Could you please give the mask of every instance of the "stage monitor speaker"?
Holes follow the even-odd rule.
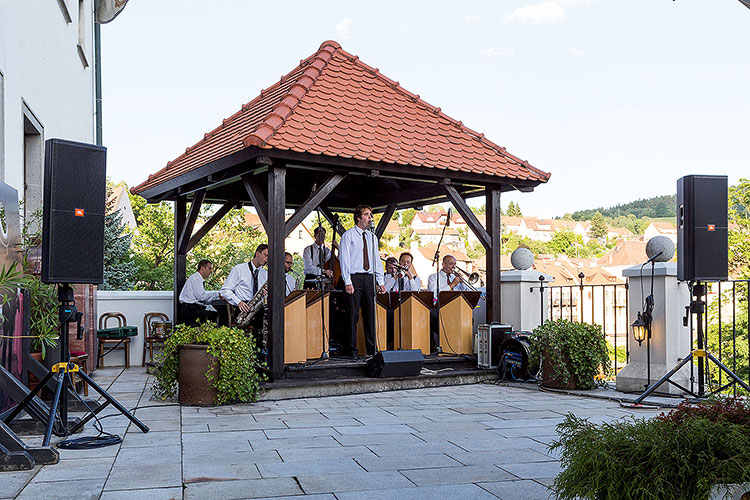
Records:
[[[94,145],[58,139],[50,139],[45,142],[44,193],[42,247],[42,282],[50,283],[100,284],[103,280],[104,225],[106,190],[106,148]]]
[[[677,180],[677,279],[683,281],[714,280],[726,280],[728,276],[728,197],[727,176],[711,175],[688,175]]]
[[[366,373],[368,376],[381,378],[388,377],[406,377],[419,375],[424,361],[424,357],[421,350],[406,350],[384,351],[377,352],[367,363],[366,368]]]

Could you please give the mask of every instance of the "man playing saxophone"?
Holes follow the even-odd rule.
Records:
[[[268,244],[260,244],[256,250],[254,256],[250,262],[238,264],[232,268],[227,279],[220,292],[222,297],[232,305],[238,307],[240,312],[246,313],[250,311],[250,305],[248,304],[255,295],[267,281],[267,272],[263,267],[267,264],[268,258]]]

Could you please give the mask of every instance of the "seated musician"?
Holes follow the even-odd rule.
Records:
[[[325,246],[325,242],[326,230],[321,226],[317,226],[314,231],[315,242],[303,249],[303,260],[305,276],[304,289],[313,289],[317,288],[317,284],[314,280],[324,277],[332,278],[334,272],[329,269],[324,269],[324,265],[331,259],[331,249]]]
[[[395,257],[388,257],[385,261],[385,269],[384,282],[385,292],[398,291],[399,279],[400,272],[397,266],[398,262]]]
[[[250,308],[249,302],[267,281],[267,272],[263,267],[267,264],[268,258],[268,244],[260,244],[256,250],[254,256],[250,262],[238,264],[232,268],[227,279],[220,292],[229,304],[238,308],[240,312],[248,312]]]
[[[412,268],[413,257],[411,253],[407,252],[403,252],[399,258],[399,265],[401,266],[403,274],[403,284],[400,288],[401,291],[419,291],[421,287],[421,279],[411,272]]]
[[[442,260],[442,269],[437,273],[431,274],[428,279],[428,290],[434,293],[435,301],[438,297],[438,292],[449,291],[462,291],[471,290],[463,282],[459,276],[455,271],[456,263],[455,257],[451,255],[445,255]],[[439,339],[438,312],[438,308],[432,308],[430,312],[431,352],[436,353],[442,352]]]
[[[186,281],[184,286],[179,296],[180,308],[180,315],[183,322],[191,326],[196,326],[198,322],[214,321],[216,318],[216,310],[209,311],[206,307],[211,302],[221,297],[218,291],[206,291],[204,285],[204,280],[209,277],[212,272],[212,262],[208,260],[204,259],[199,261],[197,268],[197,272],[193,273]]]
[[[294,261],[293,255],[289,252],[285,252],[285,257],[284,261],[285,269],[285,284],[286,282],[285,291],[285,295],[287,296],[293,291],[297,289],[297,280],[294,272],[292,268]]]

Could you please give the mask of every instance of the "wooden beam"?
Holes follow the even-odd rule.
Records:
[[[322,185],[317,188],[290,218],[286,223],[285,234],[285,238],[324,200],[346,176],[346,174],[334,174],[325,181]]]
[[[240,178],[257,212],[265,231],[268,235],[268,214],[267,216],[268,207],[265,197],[256,180],[255,176],[249,175],[245,175]]]
[[[180,323],[180,309],[179,296],[186,280],[186,252],[181,252],[178,244],[181,228],[184,227],[186,219],[186,207],[187,201],[184,196],[174,202],[174,230],[175,234],[174,255],[174,276],[173,299],[173,320],[174,324]]]
[[[284,263],[285,241],[285,224],[286,170],[284,166],[270,165],[268,175],[268,223],[267,229],[269,247],[268,258],[269,275],[268,312],[268,361],[272,379],[278,380],[284,377],[284,326],[285,288],[286,280]]]
[[[487,295],[487,323],[494,321],[502,321],[501,316],[501,253],[502,247],[500,189],[487,188],[486,193],[486,210],[487,226],[491,244],[487,249],[486,261],[487,277],[486,287]]]
[[[193,234],[188,243],[186,249],[186,253],[190,251],[230,210],[236,206],[237,202],[235,201],[228,201],[216,212]]]
[[[205,189],[196,192],[191,203],[191,207],[182,230],[180,231],[179,240],[176,240],[176,244],[179,248],[180,253],[186,254],[187,252],[189,240],[192,234],[193,229],[201,208],[206,193]]]
[[[388,224],[396,209],[396,204],[391,204],[386,207],[375,231],[377,237],[379,240],[382,236]]]
[[[319,206],[322,213],[331,225],[333,226],[334,222],[336,218],[332,211],[326,206]],[[333,228],[338,232],[339,236],[343,235],[344,231],[344,227],[340,224]]]
[[[451,201],[454,206],[466,222],[469,227],[488,252],[491,246],[491,239],[486,229],[481,224],[473,212],[460,194],[453,185],[446,182],[443,186]]]

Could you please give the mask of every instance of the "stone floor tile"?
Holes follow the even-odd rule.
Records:
[[[385,444],[401,444],[406,445],[416,443],[424,443],[425,441],[412,434],[407,434],[399,433],[397,434],[372,434],[346,435],[336,436],[334,439],[343,446],[347,446]]]
[[[156,447],[167,446],[180,446],[182,438],[180,431],[158,431],[150,432],[145,434],[139,431],[131,431],[126,433],[121,446],[125,448]]]
[[[561,470],[559,462],[555,461],[550,462],[525,463],[511,464],[504,464],[499,467],[522,479],[555,478]]]
[[[308,500],[336,500],[336,497],[332,494],[315,494],[311,495],[301,495],[278,497],[266,497],[257,500],[301,500],[299,499]]]
[[[32,470],[26,471],[0,472],[0,498],[15,498],[16,496],[22,489],[34,476],[40,469],[39,465]]]
[[[358,459],[357,461],[367,472],[384,471],[391,471],[415,469],[427,468],[450,467],[463,467],[461,463],[443,454],[425,454],[416,456],[395,456],[368,458]]]
[[[292,448],[281,450],[278,452],[284,462],[293,461],[322,460],[348,458],[359,458],[372,457],[376,456],[370,449],[364,446],[339,446],[332,447],[296,449]]]
[[[342,474],[329,474],[307,475],[298,476],[297,479],[305,493],[326,493],[328,492],[337,493],[349,491],[359,491],[380,489],[386,486],[390,488],[407,488],[414,487],[414,484],[398,472],[392,471],[387,472],[361,472]]]
[[[475,485],[471,484],[464,484],[460,485],[438,486],[415,488],[388,489],[360,491],[361,492],[346,492],[335,494],[338,500],[433,500],[437,499],[444,500],[498,500],[495,496]]]
[[[337,436],[340,434],[332,427],[308,427],[310,428],[288,429],[274,429],[266,430],[265,433],[268,439],[303,438],[307,438],[323,436]],[[349,427],[344,428],[349,430]]]
[[[409,425],[399,424],[395,424],[391,425],[369,425],[354,427],[349,426],[347,427],[337,427],[334,429],[342,435],[360,435],[367,434],[365,435],[382,434],[408,434],[415,431]]]
[[[316,436],[318,437],[296,438],[272,439],[255,439],[248,441],[253,450],[281,450],[293,448],[305,448],[332,447],[340,444],[337,440],[340,436],[335,437],[331,436]]]
[[[106,478],[109,474],[115,460],[115,457],[106,457],[102,458],[83,458],[76,460],[67,460],[61,461],[57,464],[43,466],[39,472],[34,476],[34,482],[66,481],[74,479],[79,480],[84,480]],[[49,486],[53,489],[57,486]]]
[[[236,480],[259,479],[261,476],[255,463],[236,463],[228,464],[204,462],[203,463],[191,465],[183,465],[183,482],[188,483],[227,480]]]
[[[553,491],[541,484],[531,480],[513,480],[511,481],[489,482],[478,483],[478,485],[503,500],[548,500]]]
[[[32,482],[27,486],[23,490],[16,498],[16,500],[69,500],[74,498],[77,500],[97,500],[99,497],[106,478],[91,480],[76,480],[62,481],[55,483],[53,488],[49,482]]]
[[[462,453],[462,449],[449,442],[445,442],[429,443],[422,442],[418,443],[411,443],[407,445],[399,444],[369,445],[368,448],[379,457],[414,455],[445,454]]]
[[[537,450],[526,448],[487,451],[479,451],[467,452],[462,450],[456,451],[447,451],[446,454],[464,465],[494,465],[550,461],[557,460],[548,455]]]
[[[228,500],[271,497],[301,495],[303,492],[293,477],[281,477],[264,479],[229,481],[218,481],[189,483],[185,485],[183,500],[194,500],[217,499]]]
[[[471,466],[421,469],[415,470],[402,470],[401,473],[411,481],[420,487],[427,486],[459,484],[475,483],[485,481],[501,481],[511,479],[515,479],[515,476],[497,467],[489,465],[473,465]]]
[[[110,491],[103,492],[99,500],[182,500],[182,487],[174,487],[171,488],[137,489],[128,490]]]
[[[130,465],[118,467],[116,463],[106,481],[105,488],[107,491],[128,489],[138,485],[139,488],[145,488],[176,487],[181,486],[182,480],[181,465],[178,463],[166,463],[156,467],[152,466]]]
[[[307,461],[298,461],[256,464],[262,477],[266,478],[273,477],[288,477],[304,475],[329,474],[340,473],[353,473],[362,472],[362,467],[353,459],[327,459],[329,460]]]

